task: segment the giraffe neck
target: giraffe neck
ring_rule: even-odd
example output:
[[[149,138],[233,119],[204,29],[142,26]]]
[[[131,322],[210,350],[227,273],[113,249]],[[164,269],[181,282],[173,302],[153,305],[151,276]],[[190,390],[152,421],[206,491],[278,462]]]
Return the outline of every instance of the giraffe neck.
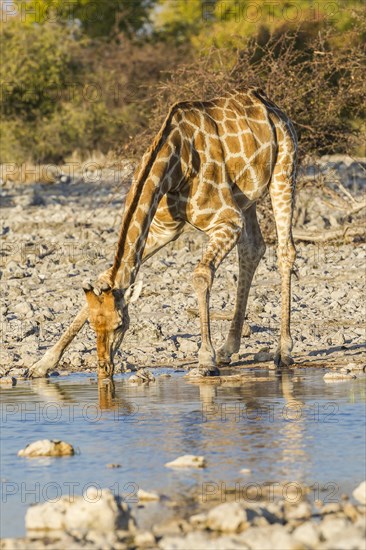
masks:
[[[126,290],[134,281],[139,270],[150,226],[155,214],[160,200],[168,191],[171,184],[170,170],[176,159],[174,153],[174,146],[169,140],[165,139],[154,156],[153,160],[147,160],[151,154],[151,150],[145,155],[140,168],[135,175],[133,183],[126,199],[126,204],[121,226],[119,240],[113,266],[111,272],[111,286]]]
[[[131,188],[126,198],[126,204],[121,226],[117,250],[111,272],[111,286],[127,289],[134,281],[139,269],[150,225],[155,213],[160,199],[168,191],[168,181],[167,174],[169,162],[174,152],[174,148],[168,138],[172,119],[178,107],[178,104],[172,106],[159,132],[155,138],[151,146],[145,154],[138,169],[135,173]]]
[[[122,222],[118,247],[112,270],[112,276],[113,286],[119,288],[126,289],[134,282],[140,267],[143,253],[148,234],[149,228],[160,200],[167,190],[166,179],[163,174],[157,174],[155,170],[155,173],[149,175],[147,179],[143,182],[141,194],[138,196],[134,192],[128,200]],[[133,187],[139,188],[140,186],[136,184]]]

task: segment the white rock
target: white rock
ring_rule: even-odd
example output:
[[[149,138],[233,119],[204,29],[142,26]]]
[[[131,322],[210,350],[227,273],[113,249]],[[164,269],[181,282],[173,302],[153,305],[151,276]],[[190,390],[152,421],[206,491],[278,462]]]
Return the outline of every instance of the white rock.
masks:
[[[196,528],[203,528],[206,526],[207,518],[207,514],[205,513],[198,513],[200,514],[195,514],[189,518],[189,520],[192,526],[194,526]]]
[[[365,370],[366,367],[365,364],[361,363],[357,363],[351,362],[347,364],[347,368],[351,371],[357,370],[355,371],[361,371]]]
[[[154,376],[150,370],[146,368],[141,368],[136,372],[136,376],[142,380],[143,381],[149,382],[153,382],[155,381],[155,377]]]
[[[39,440],[28,445],[23,449],[18,452],[18,456],[30,457],[51,456],[56,457],[73,455],[75,451],[72,445],[68,443],[62,441],[56,440]]]
[[[240,471],[241,474],[247,475],[251,473],[251,469],[247,468],[242,468]]]
[[[325,374],[323,378],[325,382],[345,381],[354,379],[357,377],[354,375],[349,373],[335,372],[329,372]]]
[[[293,505],[289,505],[285,507],[285,514],[287,520],[295,520],[308,519],[311,517],[312,513],[311,505],[305,501]]]
[[[189,533],[184,537],[178,536],[169,536],[163,537],[158,546],[161,550],[246,550],[247,546],[243,546],[242,542],[237,538],[227,536],[217,537],[210,537],[207,533],[198,531]]]
[[[70,500],[68,496],[64,496],[55,502],[48,502],[31,506],[27,511],[25,521],[27,530],[59,530],[86,529],[106,533],[119,529],[129,530],[134,528],[134,522],[127,504],[123,502],[108,489],[99,490],[91,487],[83,496],[77,496]]]
[[[25,315],[31,314],[33,312],[33,308],[31,304],[26,302],[21,302],[13,306],[13,311],[24,316]]]
[[[358,531],[353,525],[349,525],[343,532],[338,533],[331,538],[327,540],[327,542],[319,547],[322,550],[326,547],[326,550],[365,550],[365,538],[363,533]]]
[[[282,525],[277,524],[275,525],[271,525],[267,527],[251,527],[242,533],[240,537],[242,542],[248,545],[251,550],[299,550],[299,543],[294,540]]]
[[[245,511],[239,503],[235,502],[229,502],[218,505],[208,512],[207,519],[207,527],[215,531],[227,532],[231,533],[239,531],[244,525],[247,519],[247,516]]]
[[[134,542],[137,547],[155,547],[156,545],[156,541],[155,537],[152,532],[148,531],[140,531],[142,532],[137,533],[134,538]]]
[[[292,536],[298,541],[302,543],[311,547],[316,546],[319,540],[319,536],[316,525],[310,521],[301,524],[293,531]]]
[[[0,378],[0,385],[7,386],[15,386],[17,382],[16,378],[9,376],[4,376]]]
[[[346,518],[341,517],[337,518],[330,516],[326,516],[323,520],[319,525],[319,529],[322,537],[326,540],[332,538],[336,535],[343,532],[343,531],[349,524]]]
[[[184,455],[179,457],[173,461],[166,463],[165,466],[171,468],[204,468],[206,465],[206,461],[203,456],[189,455]]]
[[[359,486],[354,490],[352,494],[357,501],[364,505],[366,505],[366,480],[362,482],[361,482]]]
[[[137,496],[140,502],[141,501],[156,501],[160,500],[160,495],[154,492],[149,492],[142,490],[144,489],[139,488],[137,492]]]
[[[198,346],[197,342],[194,341],[187,338],[179,338],[178,336],[177,341],[179,344],[179,349],[184,353],[196,353],[198,350]]]

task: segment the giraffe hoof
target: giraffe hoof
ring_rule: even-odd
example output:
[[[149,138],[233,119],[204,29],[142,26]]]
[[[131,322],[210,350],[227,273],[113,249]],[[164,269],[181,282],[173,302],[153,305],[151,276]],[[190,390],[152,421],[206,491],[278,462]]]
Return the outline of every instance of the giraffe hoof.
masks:
[[[217,353],[217,356],[216,361],[218,365],[229,365],[231,362],[231,354],[222,349],[219,349]]]
[[[283,367],[288,367],[294,364],[294,362],[293,358],[289,355],[282,354],[279,352],[275,354],[274,363],[278,368]]]
[[[220,372],[218,368],[216,367],[198,367],[188,371],[190,372],[186,375],[193,378],[199,377],[218,376],[219,376]]]

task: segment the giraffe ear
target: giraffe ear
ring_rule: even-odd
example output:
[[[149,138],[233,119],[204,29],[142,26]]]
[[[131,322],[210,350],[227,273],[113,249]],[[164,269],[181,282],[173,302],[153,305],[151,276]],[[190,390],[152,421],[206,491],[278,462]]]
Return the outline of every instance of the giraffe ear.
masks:
[[[139,297],[141,293],[143,285],[143,281],[139,280],[130,286],[126,291],[124,297],[126,304],[136,302]]]

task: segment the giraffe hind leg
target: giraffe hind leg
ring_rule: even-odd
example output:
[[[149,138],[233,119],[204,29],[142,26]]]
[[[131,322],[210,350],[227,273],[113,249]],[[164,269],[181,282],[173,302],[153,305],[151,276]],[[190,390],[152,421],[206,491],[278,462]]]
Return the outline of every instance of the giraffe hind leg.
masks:
[[[292,232],[293,196],[295,181],[295,168],[294,159],[290,158],[287,164],[276,165],[270,186],[270,193],[274,214],[278,239],[278,264],[281,276],[281,315],[280,338],[275,358],[275,363],[277,367],[285,367],[292,364],[293,360],[290,354],[293,346],[290,328],[291,312],[291,275],[296,256],[296,252],[293,241]]]

